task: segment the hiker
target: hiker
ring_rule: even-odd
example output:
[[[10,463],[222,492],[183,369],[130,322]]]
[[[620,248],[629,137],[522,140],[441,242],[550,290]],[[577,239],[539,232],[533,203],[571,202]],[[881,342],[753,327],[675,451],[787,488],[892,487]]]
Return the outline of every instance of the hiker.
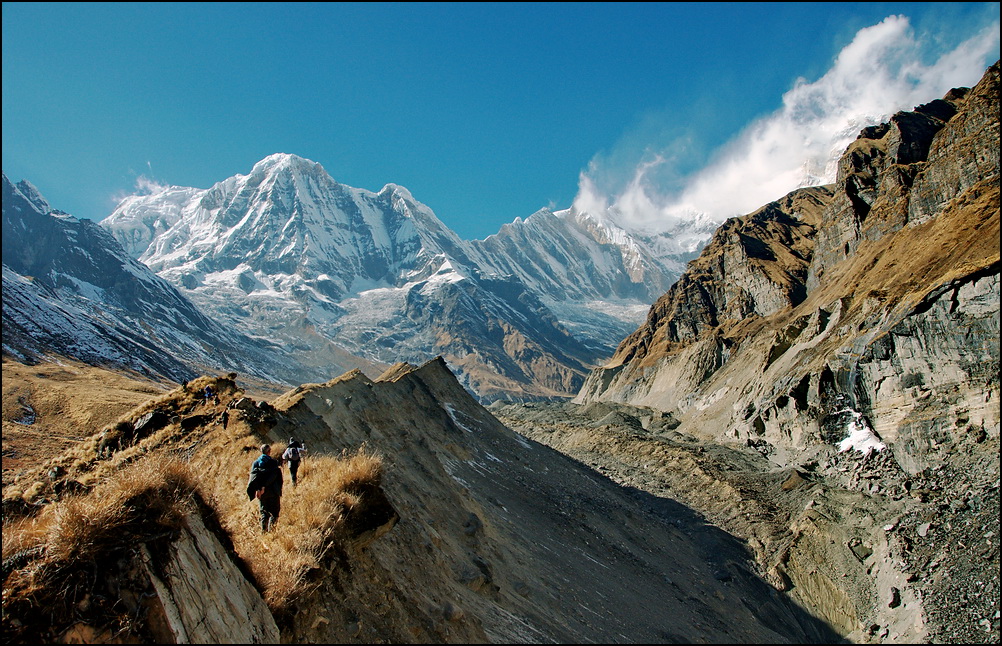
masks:
[[[262,531],[266,533],[273,528],[279,516],[281,503],[283,477],[280,462],[271,457],[271,445],[263,444],[260,448],[261,454],[252,465],[247,490],[249,499],[257,498],[261,514],[261,523]]]
[[[204,392],[204,400],[207,405],[214,395],[213,390],[211,386],[207,385],[204,389],[203,394]]]
[[[305,444],[295,439],[290,437],[288,447],[284,452],[282,456],[283,461],[288,462],[293,485],[297,486],[297,475],[301,460],[305,455],[307,451]]]

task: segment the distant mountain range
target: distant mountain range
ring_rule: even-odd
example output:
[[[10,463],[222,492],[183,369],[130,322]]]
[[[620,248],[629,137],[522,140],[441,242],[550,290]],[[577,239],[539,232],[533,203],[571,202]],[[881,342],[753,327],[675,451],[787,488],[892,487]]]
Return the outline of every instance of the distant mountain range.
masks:
[[[207,317],[166,281],[126,254],[106,230],[87,220],[80,220],[51,208],[32,185],[23,181],[15,186],[3,175],[3,351],[25,361],[34,361],[53,354],[74,357],[92,364],[128,369],[147,376],[164,377],[179,381],[196,375],[199,368],[226,366],[269,380],[283,377],[262,371],[268,352]]]
[[[175,286],[210,317],[245,335],[279,343],[303,369],[303,380],[321,381],[344,369],[344,354],[374,363],[419,362],[442,355],[464,384],[483,399],[528,399],[575,394],[588,370],[638,324],[650,303],[675,280],[715,226],[707,222],[689,232],[688,249],[663,237],[640,237],[588,213],[541,211],[507,225],[484,241],[463,241],[403,187],[389,184],[377,193],[336,183],[319,164],[290,154],[273,154],[255,165],[249,174],[232,177],[206,190],[172,187],[152,195],[129,197],[102,224],[132,255]]]
[[[58,338],[61,327],[86,329],[91,323],[77,324],[90,298],[113,326],[87,336],[112,340],[136,335],[145,351],[123,353],[144,372],[179,378],[197,366],[247,371],[290,384],[321,381],[356,367],[375,372],[396,361],[422,362],[441,355],[468,389],[485,400],[574,396],[587,374],[640,321],[652,301],[675,281],[716,226],[712,221],[691,222],[674,235],[630,232],[594,214],[543,210],[505,226],[486,240],[463,241],[403,187],[390,184],[377,193],[339,184],[318,164],[290,154],[273,154],[255,165],[249,174],[232,177],[204,190],[172,186],[154,194],[127,198],[100,226],[54,211],[27,181],[16,186],[4,178],[5,344],[10,300],[10,330],[24,330],[10,350],[21,355],[42,352]],[[8,247],[8,229],[27,232],[41,226],[86,231],[87,235],[65,233],[45,248],[59,261],[54,266],[17,260],[36,246],[34,232]],[[29,293],[30,277],[49,276],[64,289],[44,295]],[[72,303],[81,310],[42,317],[18,317],[37,303],[64,310]],[[110,347],[83,353],[92,360],[112,361],[116,354]],[[169,334],[172,310],[186,339],[178,341]],[[138,296],[131,300],[104,289],[109,281]],[[146,319],[168,326],[152,334],[140,333]],[[48,321],[42,334],[26,321],[32,318]],[[92,259],[92,265],[68,262],[75,257]]]

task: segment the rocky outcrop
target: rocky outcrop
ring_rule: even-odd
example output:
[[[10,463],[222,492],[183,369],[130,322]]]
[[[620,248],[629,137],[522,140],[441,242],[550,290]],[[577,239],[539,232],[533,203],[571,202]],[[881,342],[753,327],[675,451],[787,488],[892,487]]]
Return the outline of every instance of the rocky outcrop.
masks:
[[[645,324],[622,343],[609,364],[591,374],[576,403],[605,400],[654,407],[677,414],[691,432],[732,440],[766,441],[795,460],[798,451],[813,444],[838,442],[846,436],[834,415],[846,407],[861,413],[911,474],[934,464],[924,454],[976,427],[996,437],[999,432],[999,161],[998,65],[973,90],[956,90],[909,113],[898,113],[885,125],[865,129],[842,157],[836,185],[797,191],[755,213],[726,223],[680,281],[652,307]]]
[[[777,527],[722,515],[718,522],[751,543],[772,580],[855,641],[905,641],[938,638],[979,641],[998,632],[993,618],[959,611],[952,598],[962,586],[965,599],[981,594],[960,581],[997,581],[997,501],[974,509],[958,501],[963,514],[953,519],[954,501],[997,499],[999,464],[999,64],[995,64],[975,88],[953,90],[942,99],[893,116],[887,124],[865,129],[842,157],[835,185],[791,194],[753,214],[728,221],[676,285],[652,307],[646,323],[622,343],[609,364],[591,374],[575,403],[613,402],[664,411],[679,419],[677,433],[758,451],[775,467],[803,474],[810,496],[783,511],[770,508]],[[980,528],[982,539],[957,539],[964,546],[988,542],[982,561],[951,554],[953,525]],[[946,534],[941,544],[918,546],[930,530],[921,521],[938,519]],[[594,438],[575,447],[595,457],[621,441]],[[949,555],[952,571],[935,580],[922,568],[938,566]],[[938,507],[916,491],[916,482],[934,483]],[[694,507],[712,515],[726,499],[694,500]],[[649,448],[622,461],[634,468],[648,462]],[[775,495],[760,487],[745,497],[759,504]],[[912,519],[908,533],[897,531],[901,518]],[[795,208],[810,197],[815,209]]]
[[[4,639],[15,643],[279,643],[279,628],[257,585],[233,549],[229,536],[223,531],[214,512],[197,496],[186,497],[174,511],[165,511],[170,492],[158,491],[153,499],[137,496],[103,519],[113,527],[98,527],[69,552],[53,545],[54,540],[4,558]],[[68,531],[79,531],[82,525],[70,523]],[[72,503],[61,512],[73,516]],[[38,508],[26,510],[28,514],[40,512]]]
[[[799,190],[743,218],[733,218],[722,225],[699,257],[676,284],[652,306],[645,324],[623,341],[607,366],[592,373],[575,400],[578,404],[602,399],[655,407],[668,411],[686,406],[683,400],[726,363],[738,340],[767,317],[797,305],[805,298],[804,286],[811,256],[811,242],[823,208],[830,202],[831,190],[825,186]]]
[[[183,528],[166,555],[152,553],[146,544],[141,545],[140,552],[143,567],[155,593],[147,603],[147,624],[157,643],[278,643],[280,635],[275,620],[260,593],[236,565],[217,535],[207,529],[200,515],[194,512],[186,517]]]

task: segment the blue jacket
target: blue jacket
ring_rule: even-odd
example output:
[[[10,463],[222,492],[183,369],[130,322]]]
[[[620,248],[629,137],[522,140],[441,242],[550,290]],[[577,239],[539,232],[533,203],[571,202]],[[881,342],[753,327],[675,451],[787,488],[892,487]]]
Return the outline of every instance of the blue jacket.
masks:
[[[252,465],[247,490],[249,499],[253,499],[257,490],[265,487],[266,493],[282,496],[283,475],[279,464],[275,459],[262,453]]]

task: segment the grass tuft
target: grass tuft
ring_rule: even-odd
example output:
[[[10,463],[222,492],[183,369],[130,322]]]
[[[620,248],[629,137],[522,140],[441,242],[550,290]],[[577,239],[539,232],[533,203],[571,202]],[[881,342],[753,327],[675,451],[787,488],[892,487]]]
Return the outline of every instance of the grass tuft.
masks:
[[[115,477],[104,482],[92,492],[70,496],[48,507],[37,517],[4,524],[3,545],[4,558],[17,551],[44,545],[44,560],[51,568],[82,561],[91,561],[128,541],[129,537],[172,530],[180,526],[187,504],[196,490],[196,482],[187,465],[175,459],[159,460],[148,459],[126,466]]]

